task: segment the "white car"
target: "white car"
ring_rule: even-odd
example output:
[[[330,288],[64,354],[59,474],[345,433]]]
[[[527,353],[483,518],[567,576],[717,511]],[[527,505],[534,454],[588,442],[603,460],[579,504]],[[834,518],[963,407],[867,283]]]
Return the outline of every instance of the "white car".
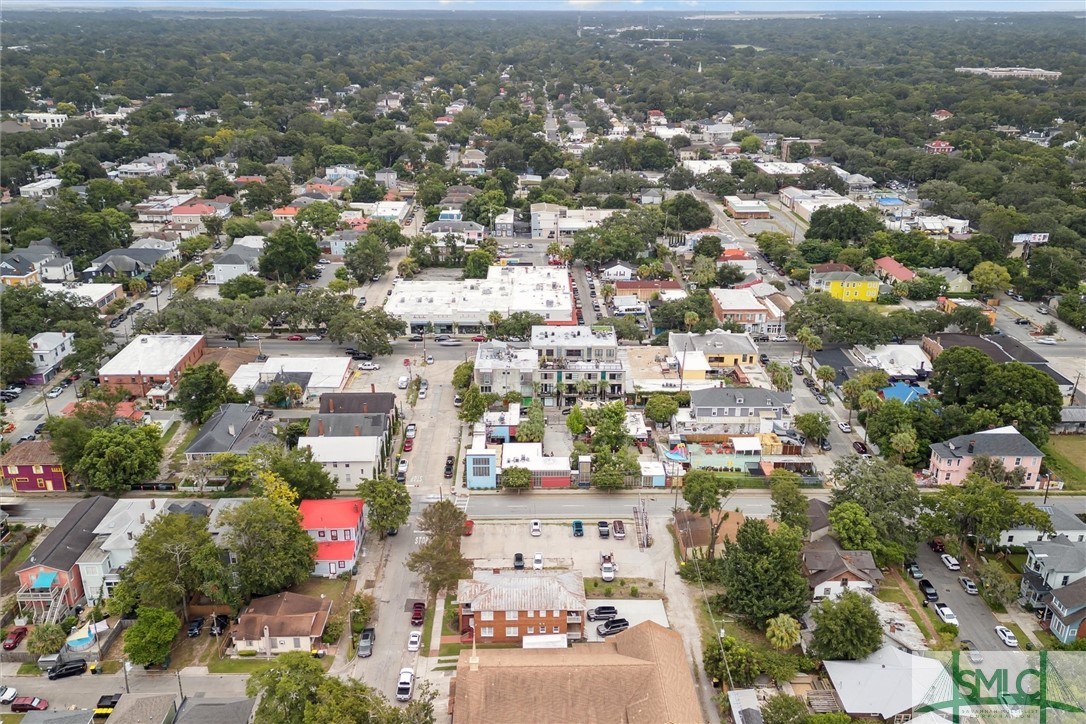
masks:
[[[959,625],[956,615],[948,605],[944,603],[934,603],[933,606],[937,615],[943,622],[948,624]]]
[[[58,397],[64,392],[64,388],[59,386],[51,389],[47,392],[46,396],[51,399],[54,399]]]
[[[421,645],[422,635],[421,631],[412,631],[408,639],[407,650],[412,652],[419,651]]]
[[[244,339],[250,341],[257,341],[261,339],[258,335],[254,334],[248,334],[250,335],[245,335]]]
[[[850,424],[846,422],[839,422],[838,425],[839,429],[844,433],[851,433],[852,429]]]
[[[322,341],[323,338],[319,335],[310,335],[305,337],[305,341],[317,342]]]
[[[414,672],[412,668],[403,668],[400,672],[396,690],[396,700],[405,702],[411,699],[413,690]]]
[[[1002,625],[998,625],[993,628],[996,634],[1006,646],[1013,648],[1018,648],[1019,644],[1015,634],[1008,628]]]
[[[407,425],[405,435],[406,439],[413,439],[416,435],[417,431],[417,427],[416,423],[411,423]]]
[[[947,568],[952,571],[956,571],[960,570],[960,564],[957,559],[949,554],[944,553],[940,557],[940,559]]]
[[[530,520],[530,532],[533,537],[537,537],[542,536],[541,521],[537,519]]]
[[[374,371],[380,369],[380,365],[371,361],[367,361],[359,364],[357,368],[358,370],[367,371]]]
[[[320,265],[326,265],[330,264],[330,260],[322,258],[323,259],[319,259],[317,263]]]
[[[418,394],[418,399],[426,399],[428,391],[428,388],[424,387],[420,387]]]
[[[13,687],[3,686],[5,687],[0,687],[0,704],[10,704],[17,696],[17,690]]]
[[[535,553],[533,560],[533,570],[543,570],[544,566],[542,553]]]
[[[775,342],[786,342],[788,341],[788,337],[784,335],[779,335],[772,337],[772,341]]]
[[[1057,340],[1050,338],[1041,338],[1036,340],[1037,344],[1048,345],[1057,345]]]
[[[432,365],[434,364],[434,360],[433,356],[428,354],[425,359],[426,364],[428,365]]]
[[[407,459],[401,459],[398,464],[397,468],[397,472],[400,473],[406,474],[408,467],[409,463]]]

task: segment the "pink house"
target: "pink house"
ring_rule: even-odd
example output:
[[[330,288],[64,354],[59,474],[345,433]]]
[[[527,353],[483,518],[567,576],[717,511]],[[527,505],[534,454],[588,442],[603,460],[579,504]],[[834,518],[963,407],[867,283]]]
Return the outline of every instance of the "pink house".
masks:
[[[941,154],[951,154],[954,150],[954,146],[948,142],[943,140],[934,140],[925,144],[926,153],[930,155]]]
[[[352,569],[358,557],[364,530],[364,502],[361,498],[341,499],[303,500],[299,506],[302,527],[318,544],[314,569],[312,575],[333,578]]]
[[[1008,472],[1020,467],[1025,471],[1025,487],[1040,488],[1039,474],[1043,453],[1012,426],[998,428],[959,436],[947,441],[932,444],[929,468],[935,482],[940,485],[949,484],[961,484],[969,472],[976,456],[986,456],[1000,461]]]
[[[876,274],[883,278],[899,282],[906,282],[915,278],[916,274],[899,262],[889,256],[885,256],[875,260]]]

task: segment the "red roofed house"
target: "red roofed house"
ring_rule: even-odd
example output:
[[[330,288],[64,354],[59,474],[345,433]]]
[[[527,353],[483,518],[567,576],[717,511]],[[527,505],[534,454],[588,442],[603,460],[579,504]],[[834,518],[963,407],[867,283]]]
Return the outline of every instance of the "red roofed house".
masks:
[[[885,256],[875,260],[875,274],[888,281],[891,280],[898,282],[906,282],[915,278],[916,274],[899,262],[889,256]]]
[[[664,112],[657,110],[650,110],[647,114],[649,121],[654,125],[666,125],[667,121]]]
[[[722,252],[716,261],[716,267],[718,270],[726,264],[734,265],[741,269],[744,273],[749,275],[757,272],[757,262],[751,258],[747,252],[742,248],[728,247],[722,250]]]
[[[234,180],[235,185],[240,187],[250,183],[262,183],[266,182],[266,177],[261,175],[251,175],[247,176],[237,176]]]
[[[209,204],[196,201],[191,202],[191,203],[176,207],[172,210],[171,217],[173,221],[180,223],[199,223],[202,216],[214,215],[217,209]]]
[[[673,280],[632,280],[615,282],[616,290],[616,296],[629,295],[636,295],[641,302],[649,302],[654,295],[666,290],[677,291],[682,289],[680,282]]]
[[[352,569],[357,561],[364,529],[364,504],[361,498],[342,499],[304,500],[299,505],[302,527],[318,544],[315,564],[312,575],[333,578]]]
[[[447,126],[454,122],[454,118],[451,116],[442,116],[435,119],[434,125],[439,128]]]
[[[814,274],[817,273],[822,274],[832,272],[851,272],[855,270],[848,264],[833,262],[827,262],[825,263],[817,264],[810,267],[810,273]]]
[[[129,401],[122,401],[116,404],[113,417],[114,421],[127,421],[138,423],[142,421],[146,413],[137,407],[136,403]],[[69,417],[73,415],[80,406],[90,406],[103,405],[106,403],[101,403],[82,401],[67,404],[61,411],[60,415],[64,417]]]
[[[949,142],[942,140],[935,140],[925,144],[926,153],[930,155],[937,154],[949,154],[954,151],[954,147]]]
[[[954,117],[954,114],[948,110],[944,109],[938,109],[931,114],[932,118],[939,121],[944,121]]]
[[[51,442],[47,440],[23,441],[12,447],[0,460],[0,475],[5,483],[10,485],[13,492],[50,492],[67,490],[65,474],[58,456],[53,450]]]
[[[290,206],[286,206],[272,210],[272,217],[276,220],[292,220],[297,214],[299,210],[298,208]]]

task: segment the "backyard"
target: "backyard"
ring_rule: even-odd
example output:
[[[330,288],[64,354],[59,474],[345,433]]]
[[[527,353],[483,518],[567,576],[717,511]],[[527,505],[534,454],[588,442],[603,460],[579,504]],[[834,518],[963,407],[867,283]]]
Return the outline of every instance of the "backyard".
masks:
[[[1050,437],[1048,442],[1042,448],[1045,455],[1045,463],[1057,478],[1065,482],[1066,489],[1075,490],[1086,490],[1086,470],[1082,466],[1086,460],[1086,435],[1061,435]]]

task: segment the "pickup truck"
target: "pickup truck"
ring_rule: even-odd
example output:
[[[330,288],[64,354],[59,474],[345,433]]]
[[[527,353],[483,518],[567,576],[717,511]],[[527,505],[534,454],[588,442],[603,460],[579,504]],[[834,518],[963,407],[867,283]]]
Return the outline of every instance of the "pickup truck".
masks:
[[[121,692],[113,694],[101,696],[98,701],[94,711],[94,716],[109,716],[117,705],[122,696]]]
[[[608,582],[613,581],[618,570],[618,566],[614,561],[614,556],[612,552],[611,554],[601,552],[600,559],[601,577],[603,581]]]
[[[959,625],[958,619],[950,607],[944,603],[934,603],[933,606],[937,615],[943,622],[948,624]]]

